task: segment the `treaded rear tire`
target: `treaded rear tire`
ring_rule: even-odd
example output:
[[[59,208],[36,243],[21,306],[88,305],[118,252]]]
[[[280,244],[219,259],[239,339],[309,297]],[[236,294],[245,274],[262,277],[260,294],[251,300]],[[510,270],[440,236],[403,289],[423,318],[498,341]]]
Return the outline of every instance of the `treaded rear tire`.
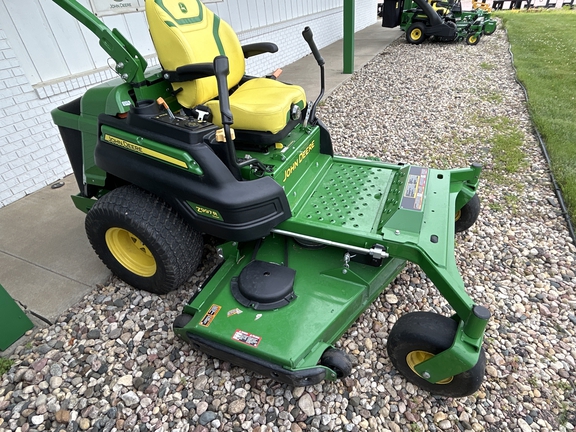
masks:
[[[203,240],[201,235],[191,227],[161,199],[135,186],[129,185],[111,191],[97,201],[86,216],[85,225],[88,238],[94,250],[106,266],[121,279],[136,288],[158,294],[164,294],[176,289],[190,277],[200,264],[203,250]],[[125,238],[130,237],[132,241],[139,240],[143,254],[136,250],[136,255],[144,256],[143,272],[138,265],[138,256],[133,266],[130,261],[122,260],[122,255],[128,256],[133,255],[134,248],[130,246],[130,242],[110,241],[110,232],[119,233]]]

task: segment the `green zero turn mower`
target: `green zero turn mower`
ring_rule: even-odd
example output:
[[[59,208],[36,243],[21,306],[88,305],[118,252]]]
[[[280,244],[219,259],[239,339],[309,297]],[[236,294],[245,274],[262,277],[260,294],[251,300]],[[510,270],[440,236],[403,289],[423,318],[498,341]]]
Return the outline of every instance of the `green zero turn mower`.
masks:
[[[480,7],[470,10],[462,10],[462,5],[460,0],[451,0],[445,1],[429,0],[429,2],[435,11],[446,20],[452,21],[458,25],[458,27],[463,27],[467,25],[471,25],[476,22],[482,26],[482,35],[491,35],[496,31],[497,25],[497,21],[491,17],[491,10],[486,8],[487,5],[484,3],[485,7]]]
[[[410,44],[420,44],[430,37],[442,42],[465,41],[469,46],[478,44],[483,34],[494,33],[496,26],[496,21],[487,18],[482,12],[462,12],[460,4],[453,4],[449,10],[445,7],[439,7],[436,2],[432,5],[425,0],[385,0],[381,10],[383,27],[392,28],[399,26],[401,30],[405,31],[406,39]]]
[[[314,112],[324,93],[324,62],[307,27],[303,33],[320,67],[321,92],[316,101],[307,103],[302,87],[279,82],[272,77],[254,78],[244,74],[244,57],[278,50],[272,42],[241,46],[232,29],[198,0],[146,0],[146,16],[162,68],[147,68],[147,62],[117,30],[111,30],[75,0],[53,0],[95,34],[114,61],[118,78],[90,89],[82,97],[54,110],[52,115],[61,132],[80,191],[72,200],[86,216],[86,232],[97,254],[114,273],[134,287],[160,294],[176,289],[192,275],[201,260],[204,234],[222,240],[218,249],[222,263],[194,295],[174,323],[174,333],[197,349],[281,382],[302,386],[344,377],[352,371],[351,359],[334,344],[410,261],[419,265],[455,311],[450,318],[426,311],[401,316],[389,335],[387,351],[394,366],[410,381],[436,394],[455,397],[471,394],[479,388],[484,375],[483,333],[491,313],[467,295],[454,258],[454,234],[473,225],[480,211],[477,189],[481,167],[475,163],[467,168],[444,170],[335,156],[329,132]]]

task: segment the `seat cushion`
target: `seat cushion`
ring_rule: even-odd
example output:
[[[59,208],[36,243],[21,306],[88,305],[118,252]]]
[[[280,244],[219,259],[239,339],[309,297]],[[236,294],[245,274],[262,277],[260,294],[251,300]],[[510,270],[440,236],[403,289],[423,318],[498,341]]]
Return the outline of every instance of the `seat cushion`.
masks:
[[[284,128],[290,118],[290,110],[293,104],[297,104],[303,109],[306,105],[306,96],[302,87],[266,78],[254,78],[241,85],[230,97],[230,105],[233,117],[233,127],[237,129],[276,133]],[[221,126],[221,115],[218,100],[211,100],[205,104],[211,109],[214,123]]]

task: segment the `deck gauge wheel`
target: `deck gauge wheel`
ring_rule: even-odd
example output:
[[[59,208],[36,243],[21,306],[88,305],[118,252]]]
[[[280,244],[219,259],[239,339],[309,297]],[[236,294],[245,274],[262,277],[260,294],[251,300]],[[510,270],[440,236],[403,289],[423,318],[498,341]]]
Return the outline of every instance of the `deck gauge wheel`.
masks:
[[[332,348],[328,348],[322,355],[320,362],[321,365],[327,367],[332,370],[336,373],[337,378],[343,378],[349,376],[352,370],[352,362],[350,357],[344,352],[340,350]]]

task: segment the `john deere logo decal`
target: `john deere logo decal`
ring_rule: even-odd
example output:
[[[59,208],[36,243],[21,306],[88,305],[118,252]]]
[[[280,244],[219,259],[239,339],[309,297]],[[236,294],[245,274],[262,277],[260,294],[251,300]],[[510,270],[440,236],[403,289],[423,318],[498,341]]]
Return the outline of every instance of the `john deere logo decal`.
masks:
[[[188,12],[186,5],[184,3],[180,3],[178,4],[182,13],[184,13],[184,14]]]
[[[129,7],[134,7],[131,1],[119,0],[114,0],[115,4],[112,3],[109,5],[110,9],[124,8]]]

